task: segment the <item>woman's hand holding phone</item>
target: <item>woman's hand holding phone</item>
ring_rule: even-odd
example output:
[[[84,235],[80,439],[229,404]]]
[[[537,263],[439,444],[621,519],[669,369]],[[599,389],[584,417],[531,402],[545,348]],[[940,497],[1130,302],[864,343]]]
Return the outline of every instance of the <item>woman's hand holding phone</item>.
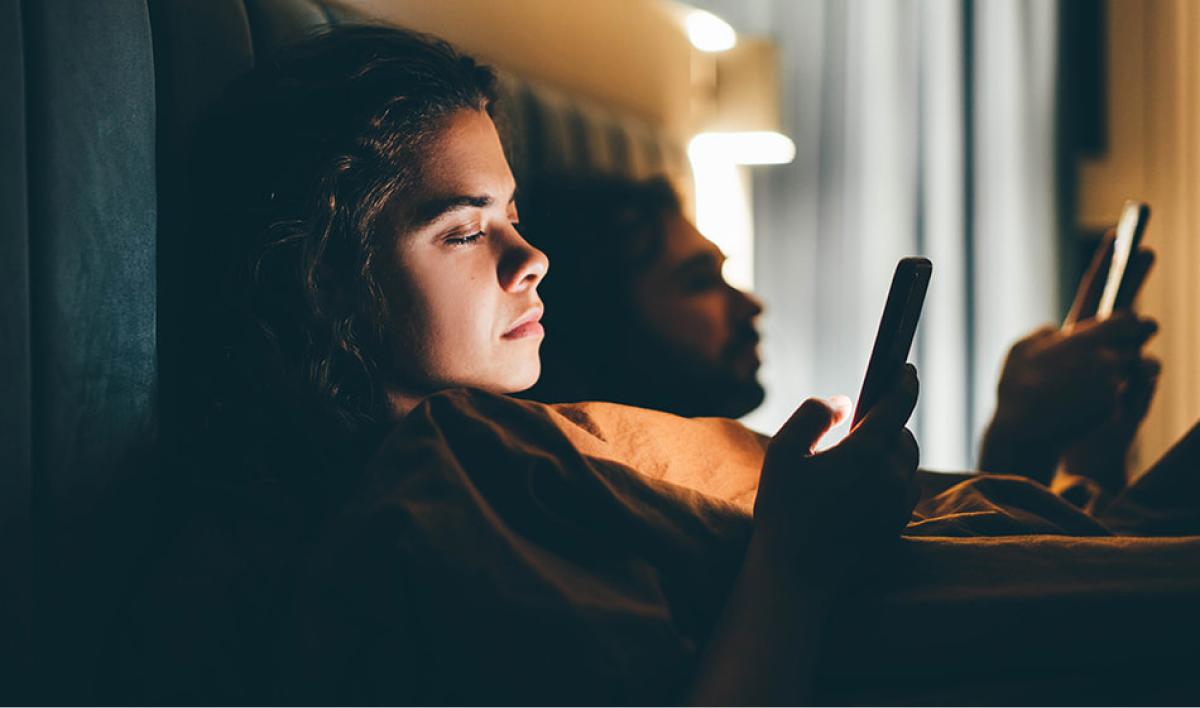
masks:
[[[919,457],[917,442],[905,425],[916,403],[919,386],[914,366],[906,365],[880,400],[843,441],[826,450],[814,452],[821,437],[849,414],[848,405],[836,407],[818,399],[807,399],[773,438],[767,450],[755,510],[755,542],[764,545],[783,563],[804,571],[807,577],[836,583],[853,562],[866,552],[896,538],[908,520],[919,495],[914,479]]]
[[[906,523],[919,495],[914,479],[920,453],[912,433],[904,427],[917,401],[918,387],[915,368],[908,364],[884,386],[867,414],[839,444],[816,453],[818,441],[828,430],[851,414],[849,401],[810,399],[804,402],[773,438],[766,453],[754,513],[754,531],[739,574],[718,623],[705,648],[689,699],[699,705],[805,705],[817,662],[825,618],[836,592],[856,559],[896,538]]]
[[[851,414],[849,401],[809,399],[801,405],[768,445],[754,512],[754,531],[740,572],[701,657],[688,700],[697,705],[805,705],[820,651],[826,616],[849,567],[865,553],[897,538],[918,498],[914,479],[919,453],[913,436],[904,426],[915,405],[919,389],[915,370],[910,364],[893,379],[866,416],[838,445],[815,453],[817,443],[828,430]]]

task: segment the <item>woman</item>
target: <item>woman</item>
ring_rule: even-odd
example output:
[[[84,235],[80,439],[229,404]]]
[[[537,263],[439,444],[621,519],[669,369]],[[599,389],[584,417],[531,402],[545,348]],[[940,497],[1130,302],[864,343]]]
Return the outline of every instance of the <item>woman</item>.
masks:
[[[587,456],[571,431],[554,429],[547,409],[494,396],[528,389],[538,378],[543,306],[537,290],[548,269],[547,257],[521,238],[514,198],[516,188],[492,119],[493,72],[436,40],[397,30],[358,28],[329,31],[259,69],[235,91],[200,154],[214,171],[200,202],[214,259],[202,272],[219,276],[221,294],[203,309],[197,345],[220,365],[204,386],[215,392],[200,430],[204,448],[223,440],[218,459],[236,458],[242,473],[296,485],[343,511],[317,553],[293,639],[305,700],[416,702],[671,701],[690,697],[707,703],[799,701],[807,689],[824,610],[857,557],[895,538],[912,508],[917,447],[905,423],[916,401],[917,379],[911,366],[865,422],[838,447],[812,455],[819,437],[846,414],[845,401],[807,400],[773,440],[762,466],[752,524],[731,506],[635,473],[619,462]],[[671,601],[681,560],[675,551],[643,558],[644,549],[717,527],[734,529],[724,543],[731,575],[705,594],[720,601]],[[569,598],[537,606],[570,608],[557,625],[503,632],[491,626],[540,593]],[[519,545],[509,568],[475,567],[494,553]],[[538,576],[527,593],[505,594],[523,571]],[[562,534],[559,525],[592,514],[597,525]],[[671,619],[686,603],[697,615],[683,630]],[[624,666],[653,645],[653,664]],[[478,653],[499,635],[508,641],[489,654]],[[432,614],[447,618],[441,626],[421,626]],[[438,394],[462,386],[477,392]]]

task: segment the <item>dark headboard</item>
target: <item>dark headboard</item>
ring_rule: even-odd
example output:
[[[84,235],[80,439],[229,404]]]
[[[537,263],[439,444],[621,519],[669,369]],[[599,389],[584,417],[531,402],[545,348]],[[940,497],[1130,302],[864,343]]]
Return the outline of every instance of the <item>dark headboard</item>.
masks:
[[[0,328],[0,459],[4,582],[0,584],[6,620],[3,663],[14,677],[29,678],[34,665],[84,666],[88,637],[98,625],[86,599],[106,581],[93,567],[83,573],[98,533],[92,521],[103,496],[155,444],[157,368],[155,86],[149,17],[144,0],[116,0],[101,3],[1,1],[0,6],[0,67],[4,109],[0,113],[0,258],[3,318]],[[80,641],[70,642],[64,631],[78,622]],[[56,700],[52,690],[38,700]]]

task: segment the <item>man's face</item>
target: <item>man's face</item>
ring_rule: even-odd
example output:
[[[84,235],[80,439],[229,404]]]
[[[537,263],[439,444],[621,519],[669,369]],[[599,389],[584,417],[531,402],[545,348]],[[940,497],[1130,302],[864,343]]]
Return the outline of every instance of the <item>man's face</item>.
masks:
[[[516,230],[515,184],[492,121],[484,112],[465,110],[453,115],[429,148],[416,192],[393,209],[396,236],[386,286],[393,326],[394,348],[398,353],[400,395],[420,395],[446,387],[467,386],[504,393],[530,388],[540,374],[539,348],[543,337],[540,321],[543,306],[536,291],[549,266],[545,255],[528,244]]]
[[[680,214],[671,214],[665,220],[662,252],[656,262],[634,281],[633,303],[648,333],[657,343],[648,350],[660,361],[650,362],[667,379],[675,378],[677,394],[693,400],[675,409],[690,415],[717,415],[733,417],[744,415],[761,403],[764,392],[756,377],[760,364],[755,318],[763,311],[758,299],[727,284],[722,275],[723,253]]]

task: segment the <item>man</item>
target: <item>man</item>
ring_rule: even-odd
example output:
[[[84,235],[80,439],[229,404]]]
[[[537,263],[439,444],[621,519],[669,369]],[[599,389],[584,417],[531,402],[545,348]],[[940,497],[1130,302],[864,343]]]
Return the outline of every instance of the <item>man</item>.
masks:
[[[755,297],[729,285],[722,276],[723,253],[684,217],[678,195],[664,178],[636,182],[618,177],[551,178],[528,186],[520,200],[521,230],[553,259],[554,272],[541,287],[546,305],[544,321],[548,335],[542,349],[543,375],[528,397],[549,402],[604,400],[667,411],[685,416],[741,417],[761,404],[765,392],[757,377],[760,364],[756,320],[763,307]]]
[[[765,392],[759,382],[756,319],[763,309],[758,299],[727,284],[720,271],[725,256],[684,217],[679,199],[667,181],[592,176],[549,178],[531,185],[521,201],[522,231],[554,262],[554,271],[541,287],[547,308],[544,321],[549,334],[542,350],[543,377],[527,395],[546,402],[605,400],[692,416],[741,417],[759,405]],[[1013,345],[1001,375],[997,409],[986,433],[978,465],[983,471],[1024,475],[1049,484],[1059,467],[1113,490],[1125,485],[1125,457],[1154,394],[1160,364],[1142,351],[1158,326],[1125,310],[1104,321],[1094,319],[1114,241],[1109,233],[1086,274],[1065,326],[1040,328]],[[1153,263],[1153,255],[1145,249],[1134,255],[1129,272],[1130,303]]]

